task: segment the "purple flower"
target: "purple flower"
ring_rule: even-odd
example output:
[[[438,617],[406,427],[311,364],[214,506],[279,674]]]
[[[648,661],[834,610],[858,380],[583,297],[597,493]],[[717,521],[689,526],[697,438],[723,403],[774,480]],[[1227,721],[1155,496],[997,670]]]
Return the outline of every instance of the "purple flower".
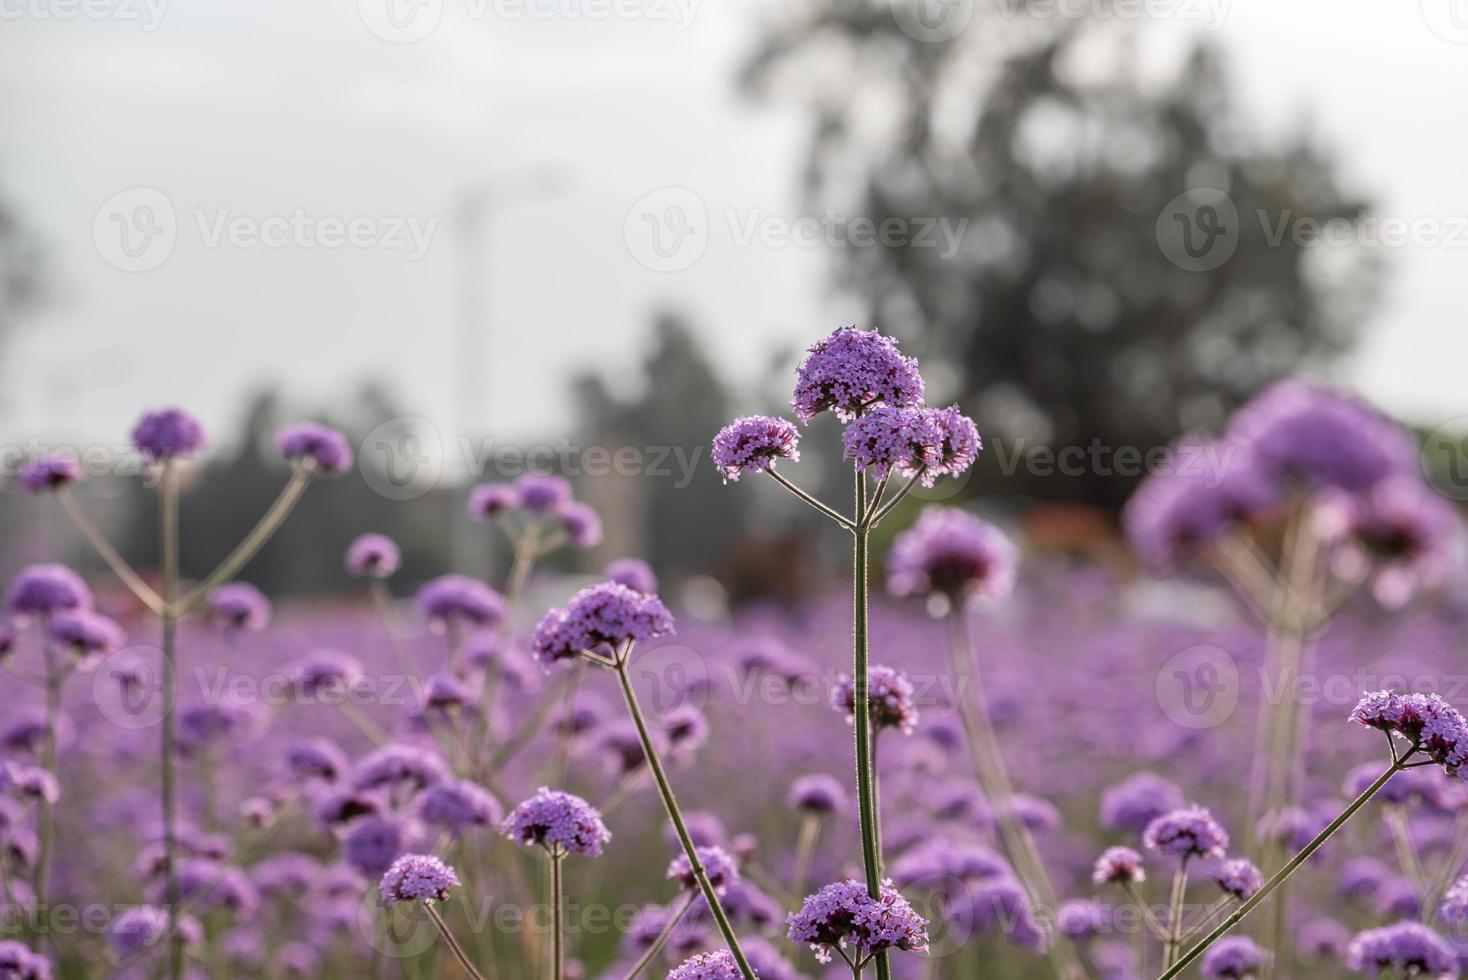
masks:
[[[696,847],[696,853],[715,892],[722,895],[729,886],[740,881],[740,876],[737,863],[733,857],[720,846]],[[667,876],[675,880],[683,887],[690,890],[700,887],[688,856],[684,853],[674,858],[667,869]]]
[[[1109,908],[1103,903],[1088,899],[1073,899],[1062,902],[1056,912],[1056,927],[1062,934],[1079,939],[1088,939],[1102,933],[1110,923],[1111,915]]]
[[[513,485],[503,483],[488,483],[475,486],[470,491],[468,509],[470,516],[481,521],[489,520],[520,506],[520,496]]]
[[[657,579],[651,567],[644,561],[629,556],[612,560],[605,566],[604,573],[608,580],[643,594],[655,594],[657,590]]]
[[[36,564],[24,567],[12,581],[7,597],[7,608],[11,615],[23,622],[33,616],[47,616],[71,610],[90,610],[93,604],[92,594],[82,578],[66,566],[55,564]]]
[[[1348,582],[1368,583],[1373,597],[1388,610],[1402,608],[1419,592],[1442,585],[1454,571],[1461,523],[1455,507],[1415,476],[1393,476],[1360,493],[1337,491],[1324,495],[1316,511],[1316,526],[1331,548],[1330,565],[1335,575]]]
[[[339,431],[314,422],[306,422],[280,429],[275,438],[276,445],[286,459],[293,462],[308,460],[313,463],[315,472],[326,475],[338,475],[350,469],[353,462],[353,451],[346,437]]]
[[[345,566],[349,573],[356,576],[384,579],[390,577],[399,567],[401,558],[398,546],[388,536],[369,532],[356,538],[349,547],[345,556]]]
[[[1419,463],[1416,449],[1400,428],[1354,395],[1301,380],[1285,380],[1265,390],[1237,412],[1229,426],[1229,436],[1251,447],[1265,469],[1278,480],[1301,479],[1354,492],[1364,489],[1393,474],[1413,471]]]
[[[169,925],[169,915],[166,909],[151,905],[139,905],[121,912],[110,924],[108,931],[108,943],[119,960],[126,959],[142,949],[150,949],[160,945],[168,935]],[[198,921],[191,916],[181,915],[176,918],[178,934],[185,945],[196,945],[202,938],[202,929]]]
[[[503,822],[502,829],[505,836],[522,844],[537,844],[547,849],[598,856],[602,853],[603,845],[612,838],[597,809],[578,796],[541,787],[536,794],[518,805]]]
[[[765,416],[751,416],[738,419],[721,429],[713,439],[712,458],[724,481],[736,481],[745,473],[757,473],[772,469],[777,459],[799,460],[799,434],[794,424],[784,419]]]
[[[13,940],[0,941],[0,976],[8,980],[52,980],[52,965],[49,959],[38,953],[33,953],[21,942]]]
[[[84,665],[90,665],[98,658],[111,653],[120,648],[124,640],[123,630],[110,618],[85,610],[60,613],[51,622],[51,640],[69,651]]]
[[[1390,691],[1367,692],[1350,715],[1351,720],[1363,725],[1399,734],[1416,745],[1434,761],[1444,766],[1448,775],[1462,778],[1468,775],[1463,769],[1468,760],[1468,721],[1453,707],[1436,694],[1396,694]]]
[[[1278,490],[1247,448],[1236,443],[1207,441],[1188,436],[1173,448],[1173,465],[1148,475],[1127,504],[1123,516],[1127,533],[1138,554],[1155,565],[1168,566],[1204,550],[1230,530],[1274,507],[1279,501]]]
[[[520,506],[537,516],[546,516],[552,514],[571,501],[572,493],[570,484],[563,478],[549,474],[527,473],[517,478],[514,485]]]
[[[1240,901],[1246,901],[1259,891],[1263,884],[1263,878],[1259,869],[1250,861],[1242,858],[1225,861],[1210,871],[1209,876],[1225,893]]]
[[[1383,862],[1378,859],[1369,857],[1360,857],[1346,861],[1337,872],[1336,881],[1336,890],[1341,897],[1349,901],[1361,901],[1373,898],[1392,874],[1391,869]]]
[[[167,408],[145,414],[133,430],[132,440],[136,448],[151,462],[159,462],[169,458],[185,459],[200,451],[205,445],[205,435],[199,422],[178,408]]]
[[[1101,798],[1100,821],[1108,829],[1140,833],[1155,819],[1163,814],[1184,807],[1185,801],[1181,789],[1171,782],[1152,773],[1143,772],[1134,775],[1104,791]]]
[[[1146,878],[1145,870],[1142,864],[1142,856],[1135,850],[1125,847],[1111,847],[1101,854],[1093,867],[1092,881],[1097,887],[1109,884],[1128,884],[1145,882]]]
[[[362,677],[362,666],[354,657],[332,650],[316,650],[288,666],[288,677],[303,699],[315,698],[323,694],[338,698],[357,686]]]
[[[21,487],[26,493],[35,494],[58,490],[80,479],[83,475],[79,462],[67,456],[54,454],[34,459],[21,470],[20,479]]]
[[[1209,980],[1245,980],[1259,975],[1268,962],[1268,954],[1245,936],[1229,936],[1220,940],[1205,953],[1200,968],[1201,975]]]
[[[1398,976],[1426,975],[1433,977],[1456,974],[1457,958],[1451,945],[1434,931],[1417,922],[1403,922],[1395,925],[1363,931],[1353,938],[1347,952],[1347,965],[1350,969],[1376,975],[1385,970],[1394,970]]]
[[[852,879],[827,885],[806,898],[800,911],[788,918],[788,935],[793,941],[809,943],[822,963],[830,962],[832,948],[853,949],[858,959],[863,960],[884,949],[898,949],[922,953],[928,949],[927,923],[889,881],[882,884],[879,899],[870,897],[866,885]]]
[[[973,933],[991,930],[1002,933],[1008,940],[1034,952],[1043,952],[1047,945],[1046,933],[1034,914],[1030,901],[1023,887],[1012,878],[1001,876],[981,880],[948,900],[945,912],[947,919],[960,923]]]
[[[300,852],[282,852],[266,859],[251,867],[251,876],[261,894],[290,900],[311,896],[316,889],[322,873],[321,865],[311,856]]]
[[[375,749],[358,762],[352,783],[359,790],[390,789],[409,787],[416,791],[445,781],[450,778],[449,768],[436,751],[426,750],[402,743],[392,743]]]
[[[416,598],[418,608],[434,630],[443,631],[449,628],[469,627],[482,628],[495,626],[502,622],[506,615],[505,599],[492,588],[478,579],[458,574],[448,574],[432,580],[421,587]]]
[[[0,663],[14,652],[17,637],[14,629],[10,626],[0,621]]]
[[[432,855],[418,854],[408,854],[396,859],[383,875],[379,886],[382,899],[387,904],[420,901],[427,903],[446,900],[450,889],[458,886],[460,882],[453,868]]]
[[[802,980],[802,975],[795,970],[774,945],[760,936],[752,936],[740,942],[747,960],[759,980]]]
[[[997,877],[1013,877],[1012,868],[1004,858],[986,845],[958,841],[945,837],[933,836],[909,850],[891,864],[891,876],[898,885],[905,887],[919,884],[925,881],[937,880],[945,885],[955,880],[970,883]]]
[[[672,616],[657,596],[640,593],[617,583],[607,582],[585,588],[574,595],[565,608],[553,608],[544,616],[535,629],[531,644],[533,654],[545,667],[560,659],[572,659],[587,651],[621,647],[625,644],[661,636],[673,632]]]
[[[503,818],[503,810],[498,800],[486,789],[465,779],[435,785],[425,790],[417,799],[418,815],[425,823],[446,828],[453,834],[459,834],[469,827],[483,827],[499,824]]]
[[[253,883],[241,868],[212,859],[195,857],[178,862],[176,873],[179,900],[206,911],[227,910],[242,918],[249,918],[259,906],[259,894]]]
[[[951,476],[961,475],[973,465],[982,449],[982,441],[973,420],[962,414],[956,405],[943,409],[929,409],[928,412],[943,434],[940,450],[940,461],[938,472]]]
[[[726,949],[713,952],[697,954],[668,973],[667,980],[743,980],[743,975],[733,955]]]
[[[835,815],[845,813],[849,804],[848,794],[843,783],[829,774],[813,774],[797,778],[792,784],[787,799],[787,805],[794,809],[817,815]]]
[[[908,407],[922,404],[924,385],[915,359],[903,356],[895,340],[874,331],[863,331],[849,326],[840,328],[808,349],[808,355],[797,370],[797,382],[791,404],[801,422],[808,422],[823,411],[832,410],[844,422],[849,422],[872,406]]]
[[[1440,909],[1440,918],[1449,925],[1461,925],[1468,924],[1468,875],[1457,879],[1444,895]]]
[[[914,687],[904,674],[892,668],[873,664],[868,671],[868,697],[869,713],[872,724],[878,728],[895,728],[907,735],[915,729],[919,716],[914,700]],[[845,712],[850,722],[855,721],[855,687],[851,678],[842,676],[832,692],[832,704],[837,710]]]
[[[396,859],[412,848],[420,840],[419,828],[408,820],[386,815],[367,815],[350,822],[343,838],[343,855],[348,863],[369,878],[384,875]]]
[[[228,632],[254,632],[264,629],[270,622],[272,609],[268,598],[251,584],[237,582],[219,586],[208,598],[205,608],[206,616],[211,623]]]
[[[1296,949],[1301,958],[1308,962],[1324,960],[1342,960],[1346,957],[1351,937],[1350,931],[1339,922],[1329,919],[1316,919],[1301,925],[1296,937]]]
[[[1150,850],[1181,859],[1193,857],[1222,857],[1228,845],[1229,839],[1227,834],[1206,809],[1195,805],[1172,811],[1157,818],[1148,825],[1143,835],[1144,846]]]
[[[854,461],[858,470],[865,471],[877,479],[885,479],[894,472],[904,476],[922,475],[923,486],[933,486],[943,467],[944,431],[926,409],[883,406],[872,410],[850,423],[843,433],[844,458]]]
[[[955,507],[930,507],[923,510],[915,524],[895,538],[888,560],[888,588],[895,595],[925,595],[942,597],[952,606],[962,606],[967,599],[979,597],[997,599],[1008,595],[1014,583],[1017,555],[1013,543],[997,528]]]
[[[603,529],[597,512],[590,505],[575,501],[571,501],[558,506],[554,515],[574,546],[582,549],[593,548],[602,541]]]

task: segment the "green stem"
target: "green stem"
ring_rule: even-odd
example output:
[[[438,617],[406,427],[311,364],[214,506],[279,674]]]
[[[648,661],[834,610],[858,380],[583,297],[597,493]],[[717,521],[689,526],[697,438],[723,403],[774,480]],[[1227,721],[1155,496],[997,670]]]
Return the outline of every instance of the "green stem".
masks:
[[[1173,880],[1167,925],[1168,929],[1168,936],[1165,947],[1164,966],[1171,966],[1176,960],[1183,932],[1182,922],[1187,883],[1187,868],[1190,856],[1186,855],[1181,858]]]
[[[625,976],[623,980],[635,980],[663,948],[698,896],[698,892],[689,890],[680,906],[673,913],[664,927],[652,943]]]
[[[57,726],[59,722],[62,676],[55,648],[50,635],[50,617],[40,616],[38,623],[45,666],[45,726],[39,762],[41,767],[59,779],[57,768]],[[40,799],[38,813],[39,847],[32,880],[36,909],[42,914],[47,908],[49,866],[54,838],[54,807],[43,794]],[[44,929],[34,928],[32,936],[32,948],[40,951]]]
[[[1338,816],[1293,858],[1276,873],[1256,894],[1243,904],[1202,940],[1168,968],[1158,980],[1171,980],[1200,957],[1207,949],[1231,930],[1288,879],[1290,875],[1330,838],[1400,770],[1416,749],[1416,745],[1400,757]]]
[[[565,852],[554,850],[550,852],[551,866],[551,912],[553,917],[552,946],[553,980],[564,980],[564,961],[565,929],[563,907],[563,891],[562,868]]]
[[[773,479],[806,503],[849,530],[855,530],[855,525],[852,521],[803,490],[782,476],[772,467],[765,471]],[[857,505],[859,510],[863,505],[863,500],[859,500]]]
[[[649,767],[657,783],[664,805],[700,888],[731,954],[746,980],[757,980],[756,975],[746,959],[730,921],[712,885],[685,823],[671,785],[645,722],[627,667],[631,649],[619,654],[615,668],[626,704],[635,726]]]
[[[474,966],[463,949],[453,935],[444,921],[431,903],[424,902],[424,907],[452,951],[472,980],[484,980],[483,976]]]
[[[160,788],[164,844],[163,871],[165,882],[165,897],[169,919],[169,975],[172,980],[180,980],[183,964],[183,945],[177,928],[179,895],[176,864],[175,785],[175,762],[176,636],[179,611],[175,599],[179,581],[178,485],[175,464],[171,459],[165,459],[162,465],[160,492],[161,562],[162,566],[161,657],[162,712],[160,746]]]

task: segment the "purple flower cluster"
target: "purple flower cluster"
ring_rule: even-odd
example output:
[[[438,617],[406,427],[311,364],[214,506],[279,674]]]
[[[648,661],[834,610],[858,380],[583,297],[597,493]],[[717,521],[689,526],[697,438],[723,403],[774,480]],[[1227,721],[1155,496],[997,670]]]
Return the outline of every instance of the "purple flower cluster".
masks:
[[[53,974],[51,961],[47,957],[29,950],[23,943],[13,940],[0,941],[0,976],[9,980],[51,980]]]
[[[136,448],[151,462],[160,462],[166,459],[185,459],[203,449],[206,441],[203,429],[198,421],[178,408],[167,408],[146,413],[133,430],[132,440]]]
[[[1442,585],[1455,570],[1460,520],[1453,505],[1418,478],[1394,475],[1357,494],[1338,491],[1323,495],[1316,512],[1316,527],[1331,547],[1330,568],[1342,580],[1357,584],[1369,582],[1372,595],[1384,607],[1395,610],[1404,606],[1419,592]]]
[[[868,698],[869,714],[873,725],[878,728],[895,728],[905,734],[911,734],[919,721],[919,712],[915,703],[913,683],[902,672],[886,666],[872,665],[868,671]],[[831,701],[834,708],[845,713],[849,721],[855,722],[855,685],[850,677],[842,677],[832,691]]]
[[[1403,922],[1394,925],[1362,931],[1352,939],[1347,952],[1347,965],[1352,969],[1375,975],[1388,970],[1401,977],[1427,976],[1436,977],[1456,975],[1458,959],[1453,947],[1436,932],[1418,922]]]
[[[1173,783],[1154,774],[1143,772],[1134,775],[1104,791],[1101,799],[1099,817],[1103,826],[1115,830],[1142,833],[1152,821],[1166,813],[1184,807],[1185,800],[1181,789]]]
[[[505,836],[522,844],[535,844],[550,850],[558,848],[566,852],[598,856],[611,836],[598,810],[582,798],[574,795],[541,787],[536,794],[516,806],[503,823],[502,830]]]
[[[615,582],[606,582],[585,588],[575,594],[564,608],[552,608],[538,623],[531,640],[531,651],[543,665],[548,666],[558,660],[573,659],[585,651],[598,651],[669,634],[674,630],[671,613],[656,595],[641,593]]]
[[[427,903],[446,900],[450,889],[458,886],[460,882],[454,869],[434,856],[422,854],[407,854],[396,859],[382,877],[379,888],[382,899],[387,904],[421,901]]]
[[[594,547],[602,539],[602,528],[595,510],[583,503],[574,500],[571,484],[561,477],[549,474],[527,473],[517,478],[513,484],[493,483],[477,485],[470,491],[469,512],[475,520],[486,521],[516,512],[532,522],[547,521],[560,528],[572,545],[583,548]]]
[[[927,923],[888,880],[881,885],[879,898],[872,899],[865,884],[852,880],[830,883],[806,898],[799,912],[788,916],[788,935],[792,940],[809,944],[822,964],[830,961],[833,949],[854,950],[857,957],[863,959],[888,948],[923,953],[928,947]]]
[[[360,536],[351,543],[345,555],[345,565],[349,573],[357,577],[388,578],[398,569],[401,559],[400,551],[393,540],[382,534],[369,533]]]
[[[650,566],[639,558],[623,557],[610,561],[603,570],[607,580],[644,594],[656,594],[658,586],[657,577]]]
[[[1223,857],[1229,842],[1228,834],[1204,807],[1191,806],[1169,812],[1153,820],[1144,831],[1143,843],[1146,848],[1179,859],[1192,858]]]
[[[51,622],[51,638],[56,644],[70,652],[82,666],[93,666],[97,659],[113,652],[120,648],[124,640],[123,630],[112,620],[99,614],[84,610],[77,610],[59,614]]]
[[[1129,538],[1141,556],[1154,564],[1166,566],[1191,557],[1215,543],[1225,533],[1264,514],[1280,502],[1279,490],[1247,446],[1232,442],[1208,442],[1189,437],[1173,448],[1174,465],[1148,476],[1125,507],[1124,522]]]
[[[441,827],[454,834],[459,834],[471,827],[485,827],[497,825],[503,820],[503,810],[499,802],[489,790],[465,780],[436,783],[426,789],[417,799],[418,817],[427,824]]]
[[[952,606],[960,607],[970,598],[1000,599],[1008,594],[1014,583],[1017,555],[1014,544],[994,526],[957,508],[931,507],[924,510],[912,527],[896,537],[888,557],[888,588],[895,595],[922,595],[943,597]]]
[[[699,861],[702,865],[711,885],[717,894],[723,894],[729,887],[741,880],[737,861],[723,848],[718,846],[695,847]],[[669,865],[667,875],[679,883],[683,888],[691,890],[700,887],[687,854],[678,854]]]
[[[727,949],[718,951],[696,954],[668,973],[667,980],[743,980],[743,975],[731,953]]]
[[[791,808],[816,815],[844,814],[849,804],[848,794],[843,783],[832,776],[825,774],[814,774],[798,778],[793,782],[786,802]]]
[[[1468,924],[1468,875],[1457,879],[1444,895],[1440,906],[1439,915],[1443,922],[1457,926]]]
[[[831,410],[844,422],[849,422],[872,406],[907,407],[922,404],[924,384],[915,359],[902,355],[895,339],[873,331],[865,331],[849,326],[840,328],[808,349],[808,355],[797,370],[797,382],[791,405],[800,421],[808,422],[823,411]]]
[[[1110,884],[1128,884],[1144,882],[1147,878],[1141,855],[1133,849],[1120,846],[1107,849],[1099,858],[1094,865],[1092,877],[1093,883],[1098,886]]]
[[[243,582],[235,582],[219,586],[209,597],[205,606],[205,617],[214,625],[227,632],[255,632],[263,629],[270,623],[272,608],[266,596],[253,586]]]
[[[36,459],[27,464],[20,472],[20,485],[26,493],[35,494],[58,490],[80,479],[83,474],[79,463],[71,457],[62,455],[48,455]]]
[[[447,574],[432,580],[421,587],[416,598],[417,607],[434,630],[494,627],[502,622],[507,612],[504,597],[482,581],[465,575]]]
[[[275,438],[276,445],[286,459],[293,462],[303,461],[312,463],[314,472],[325,475],[339,475],[351,468],[354,456],[350,443],[341,432],[318,423],[306,422],[284,428],[278,432]]]
[[[1259,869],[1249,860],[1240,858],[1224,861],[1210,871],[1209,876],[1220,888],[1226,894],[1240,901],[1246,901],[1259,891],[1263,884],[1263,877]]]
[[[743,473],[757,473],[772,469],[777,459],[799,460],[798,432],[794,424],[784,419],[765,416],[751,416],[738,419],[721,429],[713,439],[712,458],[724,481],[737,481]]]
[[[853,460],[857,467],[878,479],[885,479],[893,473],[909,477],[920,475],[923,486],[932,487],[941,475],[959,475],[971,466],[977,458],[980,443],[976,425],[955,408],[939,409],[882,406],[871,410],[850,423],[843,432],[844,458]]]
[[[1200,969],[1201,975],[1208,980],[1245,980],[1259,976],[1268,964],[1269,955],[1250,939],[1242,936],[1231,936],[1220,940],[1204,954]]]
[[[39,564],[26,566],[13,579],[8,592],[6,604],[8,612],[21,622],[36,616],[50,616],[73,610],[89,610],[93,604],[92,592],[78,574],[66,567],[58,564]]]
[[[1436,694],[1399,694],[1389,691],[1367,692],[1350,715],[1351,720],[1363,725],[1402,736],[1444,767],[1448,775],[1463,778],[1468,775],[1463,770],[1464,763],[1468,761],[1468,722],[1461,713]]]

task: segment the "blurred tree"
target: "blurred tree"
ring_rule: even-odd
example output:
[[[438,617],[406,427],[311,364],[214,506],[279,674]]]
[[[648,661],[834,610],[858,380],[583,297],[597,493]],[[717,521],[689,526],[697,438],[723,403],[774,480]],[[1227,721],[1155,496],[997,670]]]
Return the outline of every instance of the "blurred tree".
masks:
[[[842,283],[869,301],[872,321],[923,356],[932,401],[959,401],[977,418],[989,444],[979,482],[1002,478],[1005,491],[1114,505],[1124,499],[1136,474],[1118,474],[1111,453],[1120,447],[1156,448],[1187,428],[1214,426],[1242,399],[1273,379],[1332,358],[1350,346],[1375,294],[1375,265],[1363,251],[1311,245],[1280,229],[1310,229],[1299,222],[1357,221],[1365,205],[1340,190],[1330,160],[1304,137],[1268,147],[1231,113],[1219,57],[1201,44],[1169,66],[1144,42],[1152,36],[1114,20],[1066,18],[1047,0],[1003,0],[997,9],[954,0],[943,11],[973,18],[957,36],[943,41],[942,21],[920,19],[925,0],[813,0],[799,17],[769,31],[743,78],[748,90],[804,101],[813,119],[804,179],[812,210],[862,216],[879,229],[892,218],[910,239],[842,248]],[[1066,474],[1023,462],[1024,449],[1038,445],[1100,449]]]
[[[10,202],[0,198],[0,343],[4,342],[12,331],[20,314],[39,298],[41,285],[41,253],[34,238],[23,224],[18,212]]]

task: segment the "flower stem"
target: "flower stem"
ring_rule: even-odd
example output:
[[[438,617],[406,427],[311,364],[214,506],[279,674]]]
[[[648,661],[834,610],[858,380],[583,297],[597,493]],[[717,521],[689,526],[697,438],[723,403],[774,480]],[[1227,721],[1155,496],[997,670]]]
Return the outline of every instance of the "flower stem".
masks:
[[[769,476],[796,496],[849,530],[855,530],[855,523],[783,477],[772,467],[766,471]],[[857,508],[863,507],[860,499]]]
[[[56,648],[51,638],[49,616],[41,616],[38,621],[45,668],[45,727],[39,760],[41,767],[59,779],[57,768],[58,751],[57,727],[59,723],[62,676],[57,660]],[[39,839],[38,854],[33,871],[33,889],[36,909],[40,911],[47,909],[49,861],[53,846],[55,817],[53,804],[42,793],[38,809]],[[45,929],[36,928],[32,937],[32,947],[39,951]]]
[[[697,897],[699,892],[689,890],[681,904],[671,916],[661,932],[625,976],[623,980],[634,980],[651,962],[662,949]]]
[[[564,961],[565,929],[563,907],[563,890],[562,867],[565,854],[564,850],[554,849],[549,852],[551,862],[550,875],[551,881],[550,892],[551,912],[553,917],[552,940],[552,958],[553,980],[564,980]]]
[[[1288,879],[1290,875],[1330,838],[1398,772],[1415,750],[1415,746],[1391,765],[1359,796],[1351,803],[1324,829],[1272,877],[1255,895],[1245,902],[1202,940],[1168,968],[1158,980],[1171,980],[1200,957],[1207,949],[1231,930]]]
[[[169,976],[174,980],[182,976],[183,946],[178,930],[178,909],[179,897],[176,862],[175,792],[175,760],[176,638],[178,611],[175,600],[179,579],[178,485],[175,464],[171,459],[164,459],[160,478],[160,539],[162,575],[161,648],[160,672],[162,704],[160,747],[160,799],[163,825],[165,897],[169,920]]]
[[[626,704],[639,736],[647,764],[655,779],[667,813],[681,844],[696,879],[731,954],[746,980],[757,980],[756,975],[746,959],[729,919],[712,885],[687,828],[671,785],[649,732],[628,671],[629,650],[623,650],[618,657],[615,668]]]
[[[463,949],[453,935],[445,922],[431,903],[424,903],[424,907],[457,959],[464,968],[472,980],[484,980],[483,976],[474,966]]]
[[[822,826],[822,819],[818,814],[808,813],[803,819],[798,838],[793,880],[793,896],[798,900],[804,895],[816,844],[819,839]]]
[[[93,549],[134,595],[156,615],[161,612],[163,601],[126,562],[97,527],[86,515],[63,486],[56,491],[55,496],[58,502],[73,524]]]
[[[1177,957],[1183,931],[1182,922],[1188,877],[1187,870],[1190,856],[1184,855],[1180,860],[1174,877],[1167,921],[1168,935],[1165,946],[1164,959],[1164,967],[1171,966]]]

